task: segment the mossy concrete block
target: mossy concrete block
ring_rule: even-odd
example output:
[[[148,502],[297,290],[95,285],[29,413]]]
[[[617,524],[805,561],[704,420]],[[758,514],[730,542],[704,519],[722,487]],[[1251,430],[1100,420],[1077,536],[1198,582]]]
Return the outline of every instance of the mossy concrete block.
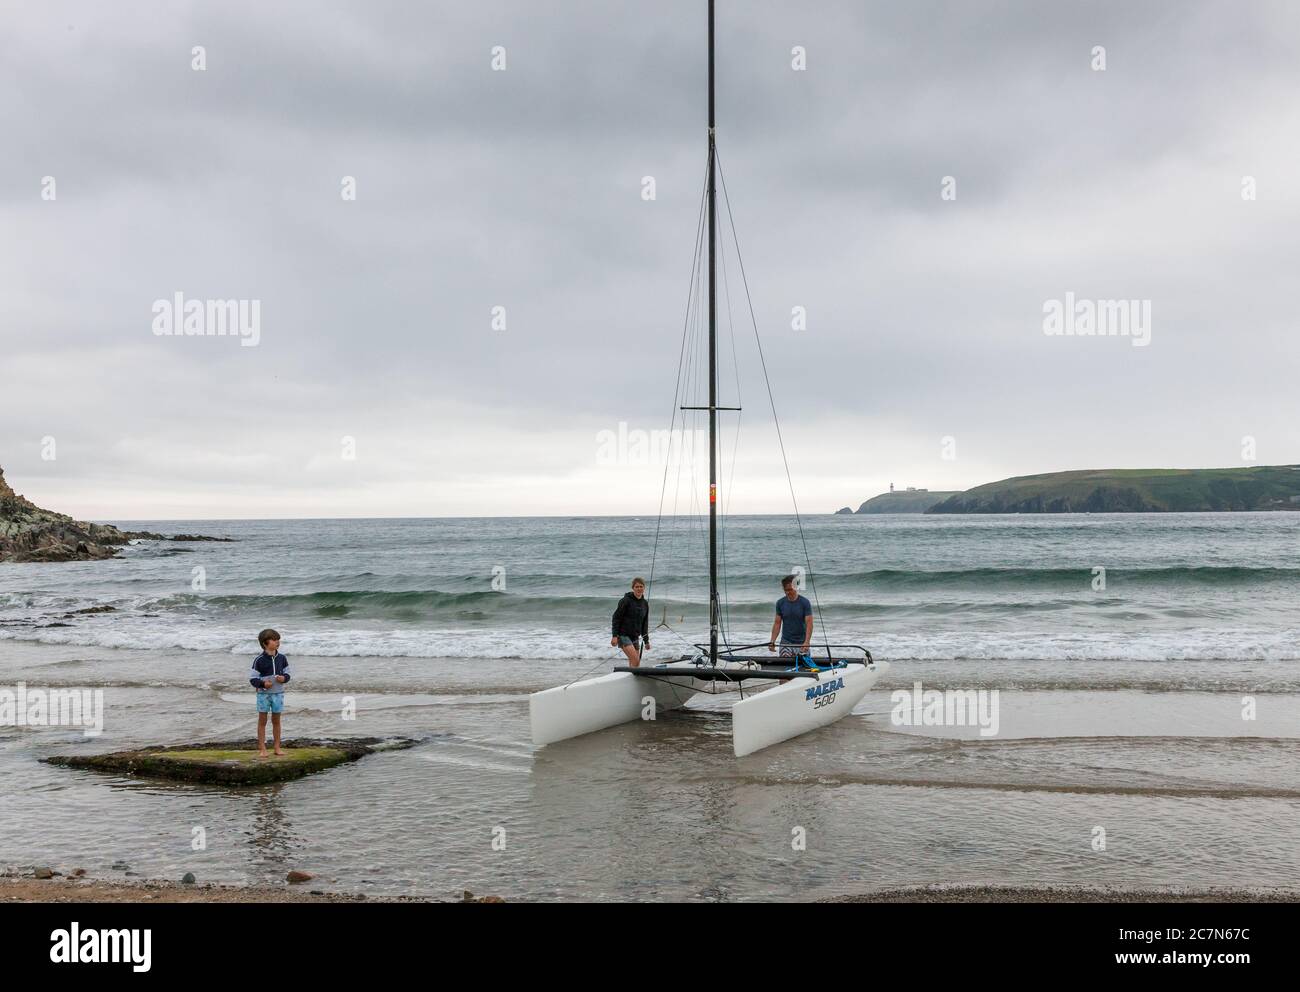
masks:
[[[83,756],[55,756],[43,760],[56,765],[144,777],[223,785],[254,785],[290,780],[360,758],[376,751],[412,747],[416,740],[364,738],[337,740],[298,739],[283,742],[284,755],[259,758],[256,745],[249,741],[192,743]]]

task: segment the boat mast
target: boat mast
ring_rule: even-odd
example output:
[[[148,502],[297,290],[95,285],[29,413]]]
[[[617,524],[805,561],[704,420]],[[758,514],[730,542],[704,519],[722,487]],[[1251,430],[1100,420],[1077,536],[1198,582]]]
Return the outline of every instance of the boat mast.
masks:
[[[716,309],[716,269],[715,246],[716,228],[714,74],[714,0],[708,0],[708,177],[707,181],[709,296],[709,481],[710,663],[716,664],[718,657],[719,620],[720,616],[718,590],[717,553],[717,370]]]

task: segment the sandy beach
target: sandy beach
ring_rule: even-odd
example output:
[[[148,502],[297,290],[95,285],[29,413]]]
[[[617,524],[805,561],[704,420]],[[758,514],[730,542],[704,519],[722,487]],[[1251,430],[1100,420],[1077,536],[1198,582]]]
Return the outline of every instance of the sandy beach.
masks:
[[[465,892],[442,899],[387,895],[379,898],[371,898],[362,893],[339,893],[314,888],[308,883],[273,885],[228,885],[178,882],[169,880],[121,880],[93,879],[62,874],[46,879],[32,877],[32,869],[12,869],[0,876],[0,902],[23,903],[357,903],[367,902],[410,903],[434,902],[449,903],[493,903],[506,901],[499,897]]]
[[[298,884],[248,886],[191,884],[160,880],[128,882],[59,876],[47,880],[9,875],[0,878],[0,902],[35,903],[335,903],[385,902],[389,903],[504,902],[498,897],[462,893],[461,898],[435,899],[383,896],[374,899],[362,894],[329,892]],[[899,888],[823,899],[819,902],[848,904],[991,903],[1300,903],[1300,892],[1289,890],[1209,889],[1128,889],[1115,887],[938,885]]]
[[[995,886],[961,885],[957,886],[924,886],[829,898],[821,901],[831,903],[1115,903],[1126,904],[1159,903],[1300,903],[1300,892],[1287,890],[1207,889],[1128,889],[1115,887],[1057,886]]]

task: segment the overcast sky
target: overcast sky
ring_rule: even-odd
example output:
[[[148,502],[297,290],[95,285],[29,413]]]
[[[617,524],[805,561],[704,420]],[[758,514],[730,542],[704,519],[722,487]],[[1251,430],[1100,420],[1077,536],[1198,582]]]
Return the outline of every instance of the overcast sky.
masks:
[[[0,465],[15,488],[43,505],[93,519],[648,513],[658,505],[663,466],[602,448],[601,432],[666,430],[671,412],[705,160],[705,2],[121,2],[44,0],[0,5]],[[805,512],[855,505],[890,484],[959,489],[1013,475],[1077,468],[1243,465],[1243,438],[1253,437],[1258,464],[1300,463],[1296,278],[1300,251],[1300,4],[1248,2],[775,2],[718,0],[718,140],[796,491]],[[743,414],[730,511],[787,512],[790,502],[735,266],[729,268]],[[1151,340],[1045,335],[1044,303],[1077,298],[1150,300]],[[155,335],[153,304],[181,292],[186,298],[259,300],[260,338]],[[723,400],[736,398],[728,336]],[[806,307],[807,329],[791,329],[792,308]]]

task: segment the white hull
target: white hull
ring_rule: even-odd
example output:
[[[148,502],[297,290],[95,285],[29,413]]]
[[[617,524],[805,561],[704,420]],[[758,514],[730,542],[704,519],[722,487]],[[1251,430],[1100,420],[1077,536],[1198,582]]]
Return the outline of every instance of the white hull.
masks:
[[[874,668],[855,663],[822,675],[821,680],[792,679],[778,686],[737,702],[732,708],[734,754],[740,757],[825,726],[848,715],[888,667],[886,662],[875,662]]]
[[[656,713],[679,708],[705,685],[690,677],[669,680],[639,677],[630,673],[619,672],[530,694],[530,717],[533,743],[540,746],[583,735],[642,718],[648,696],[654,700]]]
[[[649,699],[653,699],[655,713],[681,708],[697,692],[708,691],[717,684],[687,676],[645,677],[622,672],[612,674],[530,694],[530,716],[533,744],[543,746],[645,718]],[[819,679],[795,678],[761,690],[751,682],[744,698],[732,706],[734,754],[739,757],[830,724],[848,714],[889,666],[878,661],[872,668],[857,663],[823,673]]]

